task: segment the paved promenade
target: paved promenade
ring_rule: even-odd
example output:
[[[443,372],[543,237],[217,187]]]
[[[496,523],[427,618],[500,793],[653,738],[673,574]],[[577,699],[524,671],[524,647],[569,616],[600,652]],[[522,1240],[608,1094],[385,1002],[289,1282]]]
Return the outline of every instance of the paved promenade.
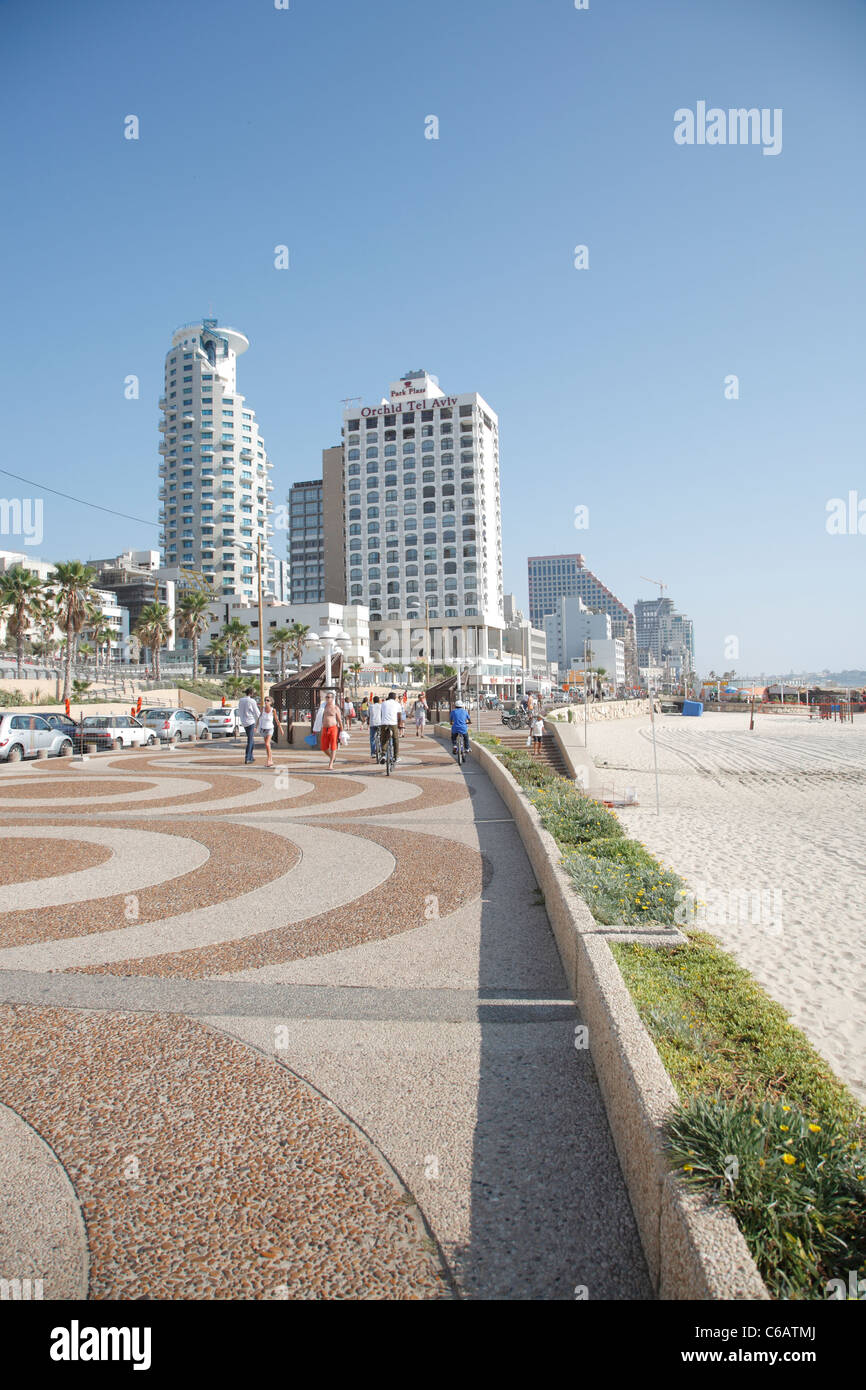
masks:
[[[471,762],[461,770],[435,740],[405,737],[397,773],[389,779],[365,757],[366,734],[356,731],[332,774],[318,751],[277,749],[277,770],[243,765],[241,746],[223,742],[0,767],[0,1278],[43,1279],[44,1298],[147,1299],[202,1298],[572,1299],[579,1285],[590,1299],[651,1297],[642,1254],[588,1052],[573,1048],[575,1022],[549,924],[516,829],[485,775]]]

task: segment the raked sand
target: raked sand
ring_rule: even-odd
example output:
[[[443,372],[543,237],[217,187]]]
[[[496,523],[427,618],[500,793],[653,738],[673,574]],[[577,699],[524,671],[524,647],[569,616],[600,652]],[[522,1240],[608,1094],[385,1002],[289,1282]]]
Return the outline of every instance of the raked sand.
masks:
[[[855,1093],[866,1099],[866,715],[844,725],[789,715],[758,715],[754,732],[748,730],[748,714],[705,714],[699,718],[656,716],[661,811],[656,815],[650,718],[644,717],[589,726],[589,749],[603,782],[620,791],[634,786],[640,807],[618,812],[629,832],[684,878],[691,890],[706,903],[706,921],[694,923],[713,933],[784,1007]]]

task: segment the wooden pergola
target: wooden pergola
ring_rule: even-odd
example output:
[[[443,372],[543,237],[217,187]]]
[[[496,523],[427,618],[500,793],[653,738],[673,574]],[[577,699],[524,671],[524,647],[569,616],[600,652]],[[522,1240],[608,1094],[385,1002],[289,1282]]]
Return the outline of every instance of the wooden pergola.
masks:
[[[300,713],[309,713],[311,727],[324,690],[334,690],[338,705],[343,706],[343,654],[339,650],[331,656],[331,684],[326,683],[324,660],[270,687],[269,694],[280,721],[286,726],[288,743],[292,743],[292,724],[300,721]]]
[[[455,702],[457,689],[457,674],[445,678],[425,691],[425,697],[431,713],[431,722],[438,722],[439,716],[439,709],[442,704],[446,705],[449,711],[453,708]]]

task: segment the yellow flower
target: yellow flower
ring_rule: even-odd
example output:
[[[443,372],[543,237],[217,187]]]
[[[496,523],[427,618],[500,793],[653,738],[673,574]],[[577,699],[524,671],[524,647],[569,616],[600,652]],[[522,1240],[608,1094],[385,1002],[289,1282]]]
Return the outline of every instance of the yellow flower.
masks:
[[[782,1160],[785,1164],[789,1165],[793,1165],[796,1161],[794,1155],[787,1153],[782,1156]]]
[[[765,1165],[765,1161],[762,1157],[759,1160],[759,1166],[764,1167]]]
[[[783,1131],[787,1132],[789,1128],[789,1126],[785,1125],[780,1125],[780,1129]]]
[[[787,1105],[783,1105],[782,1108],[783,1111],[787,1112],[791,1110],[791,1107]]]
[[[821,1126],[813,1123],[810,1123],[808,1127],[812,1133],[817,1133],[821,1131]]]
[[[693,1165],[687,1164],[688,1165],[683,1165],[683,1169],[688,1172],[693,1171]]]

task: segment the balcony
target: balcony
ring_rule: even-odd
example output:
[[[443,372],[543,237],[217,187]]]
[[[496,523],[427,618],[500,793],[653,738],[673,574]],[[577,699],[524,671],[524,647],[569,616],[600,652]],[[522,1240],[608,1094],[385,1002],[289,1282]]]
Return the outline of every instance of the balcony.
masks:
[[[160,409],[165,409],[166,405],[166,399],[165,395],[159,397],[158,404]]]
[[[190,411],[185,411],[181,418],[183,422],[189,422],[194,423],[196,419],[195,414]]]
[[[165,455],[168,451],[168,446],[165,442],[161,442],[158,446],[158,452]]]

